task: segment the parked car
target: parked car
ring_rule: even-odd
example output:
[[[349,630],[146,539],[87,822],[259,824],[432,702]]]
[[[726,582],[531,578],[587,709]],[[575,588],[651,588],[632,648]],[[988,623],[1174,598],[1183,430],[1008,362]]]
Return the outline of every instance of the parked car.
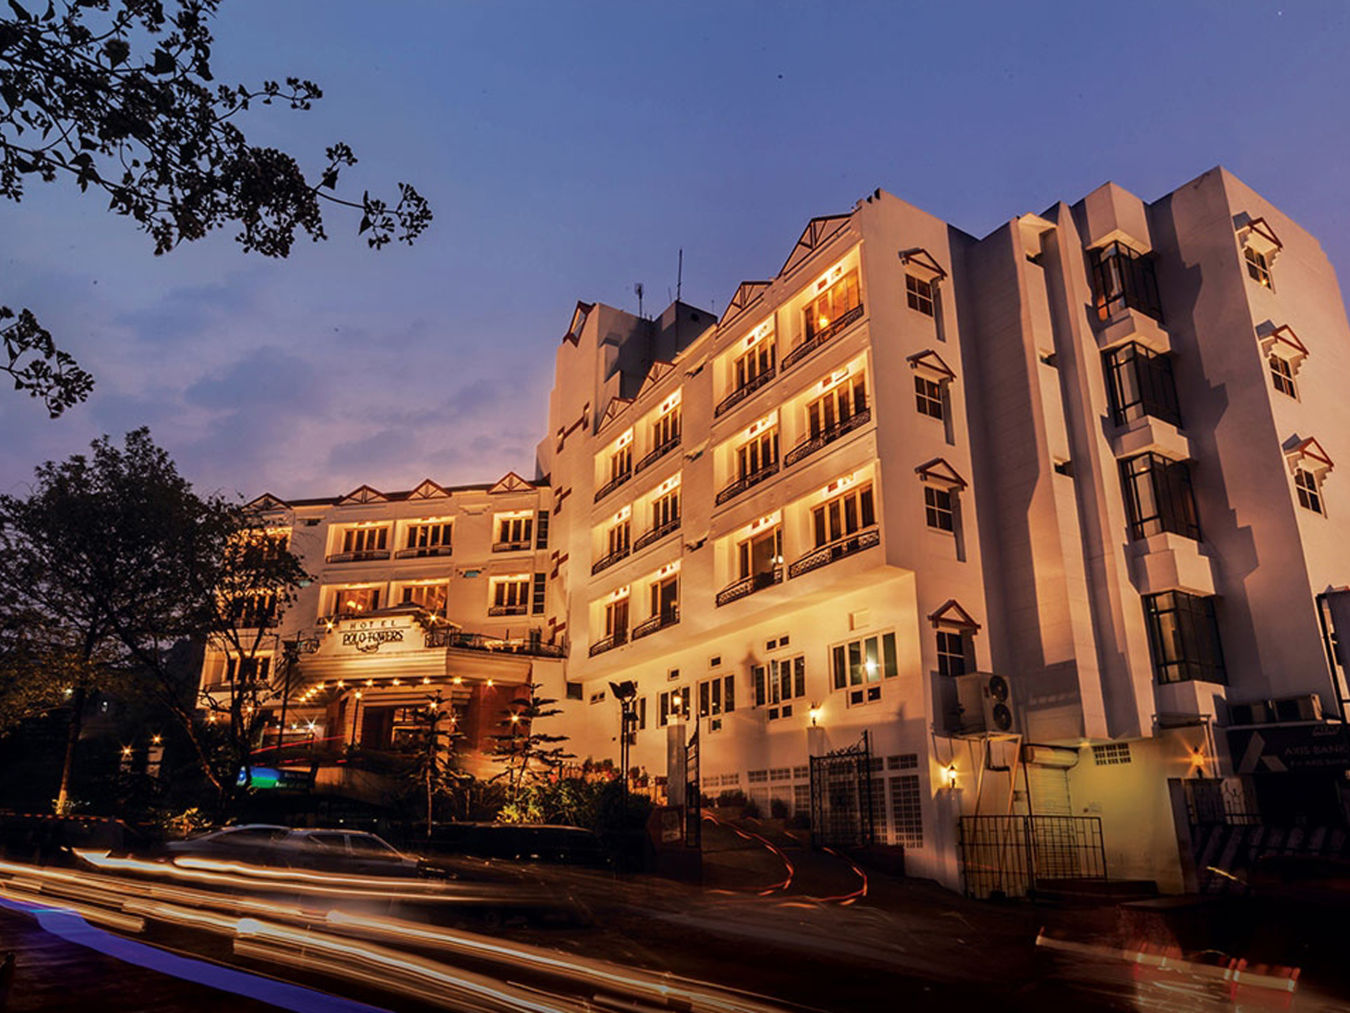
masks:
[[[186,856],[361,875],[416,875],[421,865],[417,859],[403,854],[374,833],[344,829],[296,829],[264,824],[249,824],[225,828],[182,841],[170,842],[166,847],[170,859]]]

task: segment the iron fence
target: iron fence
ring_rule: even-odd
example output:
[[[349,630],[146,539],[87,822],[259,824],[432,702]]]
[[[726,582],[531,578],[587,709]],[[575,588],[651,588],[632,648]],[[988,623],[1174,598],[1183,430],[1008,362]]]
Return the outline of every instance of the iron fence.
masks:
[[[1105,881],[1107,877],[1105,854],[1100,817],[1087,816],[986,815],[960,817],[960,849],[966,894],[974,898],[1035,896],[1036,892],[1072,881],[1092,880]]]

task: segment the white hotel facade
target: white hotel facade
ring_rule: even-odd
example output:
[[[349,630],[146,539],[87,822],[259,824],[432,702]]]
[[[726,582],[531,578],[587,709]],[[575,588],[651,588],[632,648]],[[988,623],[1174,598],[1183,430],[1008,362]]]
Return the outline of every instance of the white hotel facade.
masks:
[[[1315,239],[1225,170],[1215,169],[1149,205],[1113,184],[975,238],[879,190],[845,214],[812,219],[776,276],[741,284],[721,318],[678,302],[652,321],[604,305],[579,303],[561,344],[536,477],[450,490],[428,481],[409,493],[357,492],[331,500],[259,501],[317,578],[290,612],[280,639],[300,646],[288,721],[315,722],[325,738],[390,747],[428,685],[454,699],[469,750],[481,750],[520,684],[530,680],[565,707],[551,722],[578,756],[619,760],[620,712],[609,683],[634,679],[638,698],[629,764],[665,774],[670,724],[699,733],[703,793],[739,790],[761,805],[810,810],[809,759],[868,739],[876,838],[905,848],[907,870],[961,887],[960,816],[1026,813],[1097,817],[1110,876],[1187,887],[1182,781],[1203,781],[1246,807],[1318,824],[1347,821],[1346,675],[1334,634],[1350,635],[1350,491],[1339,489],[1333,466],[1350,452],[1350,332],[1335,275]],[[225,658],[208,654],[203,679],[207,692],[233,674]],[[448,632],[423,634],[416,609],[436,612]]]

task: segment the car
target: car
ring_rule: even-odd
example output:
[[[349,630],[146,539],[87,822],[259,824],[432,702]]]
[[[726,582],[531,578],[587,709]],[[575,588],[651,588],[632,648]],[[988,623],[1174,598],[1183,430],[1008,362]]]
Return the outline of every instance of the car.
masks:
[[[374,833],[344,829],[291,828],[265,824],[247,824],[224,828],[182,841],[171,842],[165,846],[170,858],[191,857],[361,875],[417,875],[420,869],[420,861],[402,853]]]

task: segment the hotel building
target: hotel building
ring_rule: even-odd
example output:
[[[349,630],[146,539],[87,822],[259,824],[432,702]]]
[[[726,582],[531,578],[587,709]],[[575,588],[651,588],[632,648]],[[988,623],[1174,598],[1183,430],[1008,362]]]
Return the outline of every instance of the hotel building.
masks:
[[[1350,333],[1335,275],[1315,239],[1228,172],[1217,168],[1150,204],[1109,183],[1077,202],[1014,218],[980,240],[879,190],[843,214],[812,219],[773,278],[741,283],[720,317],[677,301],[656,320],[580,302],[557,351],[555,380],[534,483],[511,475],[494,486],[381,494],[366,488],[336,501],[263,501],[318,578],[286,620],[305,686],[296,719],[324,721],[330,735],[395,744],[410,687],[449,683],[466,725],[483,730],[525,680],[565,703],[552,723],[579,756],[617,759],[623,733],[633,766],[664,775],[671,743],[698,732],[702,792],[741,791],[766,811],[837,812],[840,786],[811,761],[865,742],[860,771],[875,840],[904,847],[907,870],[967,889],[978,817],[1022,815],[1062,819],[1117,879],[1153,880],[1169,892],[1194,886],[1185,826],[1213,805],[1316,826],[1347,822],[1346,675],[1335,631],[1350,631],[1350,532],[1333,469],[1350,433]],[[636,682],[635,722],[623,731],[611,681]],[[418,606],[434,612],[452,633],[412,631]],[[230,675],[225,658],[207,658],[207,683]],[[402,637],[375,644],[360,635],[388,628]]]

